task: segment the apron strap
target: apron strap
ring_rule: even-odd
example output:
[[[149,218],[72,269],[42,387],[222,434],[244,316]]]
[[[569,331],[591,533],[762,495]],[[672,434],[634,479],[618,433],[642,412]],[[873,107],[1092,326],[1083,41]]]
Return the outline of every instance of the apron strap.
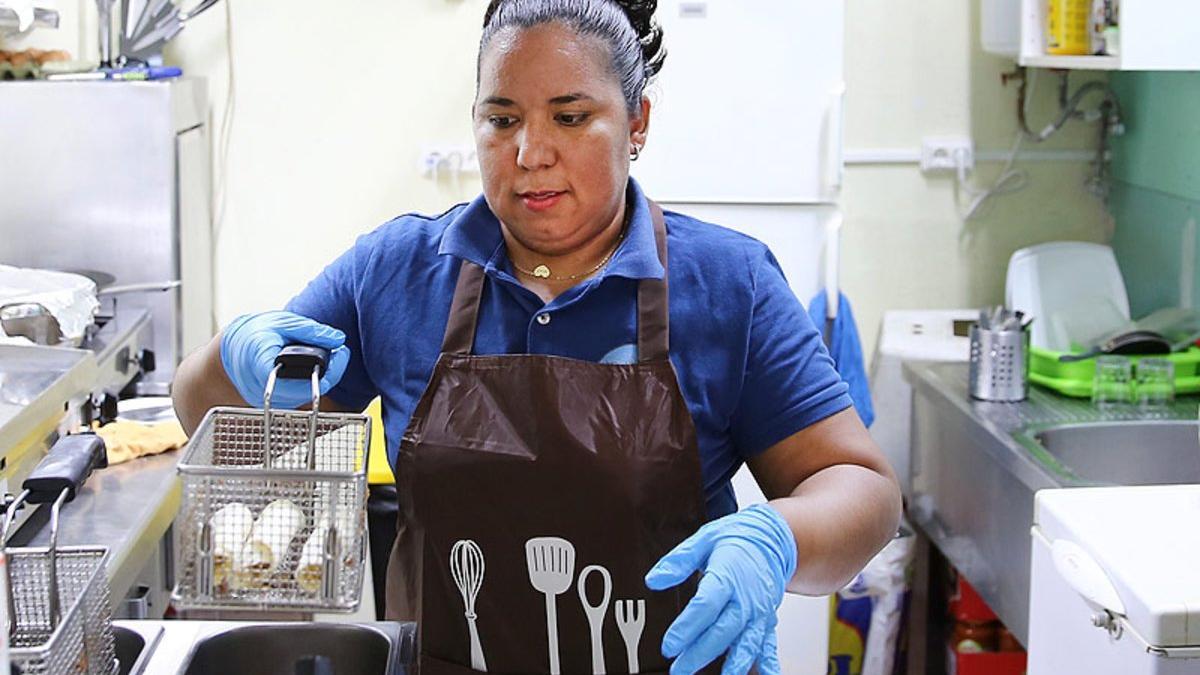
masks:
[[[666,276],[667,264],[667,248],[665,222],[662,210],[655,202],[649,201],[659,259],[664,269],[664,277],[660,279],[641,279],[638,288],[638,345],[639,361],[644,362],[663,360],[669,358],[669,329],[668,292]],[[469,355],[473,352],[479,309],[486,275],[482,267],[465,259],[461,264],[441,349],[442,353]]]
[[[638,353],[640,362],[662,361],[669,357],[669,314],[667,272],[668,265],[666,228],[662,208],[652,200],[647,200],[651,214],[659,259],[664,269],[663,279],[640,279],[638,290]]]
[[[442,353],[468,355],[472,353],[482,292],[486,276],[482,267],[468,260],[463,260],[460,269],[442,345]]]

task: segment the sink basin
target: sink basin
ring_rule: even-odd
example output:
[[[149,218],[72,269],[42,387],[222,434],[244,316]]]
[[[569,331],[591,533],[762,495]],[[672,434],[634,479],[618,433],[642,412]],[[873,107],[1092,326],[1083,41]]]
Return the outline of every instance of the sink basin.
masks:
[[[119,675],[128,675],[133,672],[133,667],[145,648],[145,639],[138,633],[127,628],[115,627],[113,629],[116,656],[119,662],[120,666],[118,671]]]
[[[150,636],[122,625],[113,625],[113,630],[115,653],[119,663],[118,675],[139,675],[144,671],[152,652],[162,634],[162,629],[156,627],[147,629]],[[146,647],[149,640],[149,648]]]
[[[245,673],[260,675],[294,675],[296,663],[307,657],[320,656],[328,658],[333,672],[369,675],[398,675],[404,671],[397,666],[411,659],[414,645],[414,626],[410,624],[380,624],[376,625],[302,623],[291,624],[252,625],[223,631],[203,638],[196,643],[184,671],[186,675]]]
[[[1061,426],[1032,430],[1032,438],[1065,468],[1085,481],[1108,484],[1129,485],[1200,483],[1200,427],[1196,422],[1179,420],[1112,422]]]

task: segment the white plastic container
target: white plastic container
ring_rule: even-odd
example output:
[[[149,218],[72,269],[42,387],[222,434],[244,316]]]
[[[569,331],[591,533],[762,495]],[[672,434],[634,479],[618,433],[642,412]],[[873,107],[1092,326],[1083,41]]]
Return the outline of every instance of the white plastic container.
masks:
[[[996,55],[1016,58],[1020,51],[1020,18],[1021,4],[1020,0],[981,0],[981,45],[984,51]]]
[[[1112,249],[1108,246],[1084,242],[1053,242],[1018,250],[1010,257],[1006,281],[1006,306],[1011,310],[1019,310],[1033,317],[1030,340],[1031,346],[1056,351],[1070,351],[1073,343],[1082,344],[1130,322],[1130,311],[1128,297],[1121,272]]]

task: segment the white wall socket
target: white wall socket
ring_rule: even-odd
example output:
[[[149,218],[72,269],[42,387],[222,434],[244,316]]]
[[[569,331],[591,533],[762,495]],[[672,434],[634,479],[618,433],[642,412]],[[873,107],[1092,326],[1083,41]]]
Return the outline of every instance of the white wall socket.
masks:
[[[464,175],[477,175],[480,171],[477,154],[474,145],[464,145],[445,144],[425,146],[420,156],[418,168],[424,178],[447,178],[455,174]]]
[[[968,137],[924,137],[922,141],[922,146],[920,167],[923,172],[955,171],[961,162],[968,171],[974,167],[974,153],[972,140]]]

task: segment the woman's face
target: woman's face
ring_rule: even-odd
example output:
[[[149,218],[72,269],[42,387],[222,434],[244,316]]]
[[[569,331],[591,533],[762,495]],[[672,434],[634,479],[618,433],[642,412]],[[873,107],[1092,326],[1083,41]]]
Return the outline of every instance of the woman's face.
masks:
[[[502,30],[495,35],[481,55],[479,85],[474,110],[474,129],[486,200],[494,213],[524,247],[546,255],[565,255],[583,246],[620,217],[628,175],[631,144],[643,145],[649,104],[643,103],[643,114],[636,120],[630,119],[618,80],[610,71],[608,50],[598,39],[581,35],[561,23],[548,23],[525,29]]]

